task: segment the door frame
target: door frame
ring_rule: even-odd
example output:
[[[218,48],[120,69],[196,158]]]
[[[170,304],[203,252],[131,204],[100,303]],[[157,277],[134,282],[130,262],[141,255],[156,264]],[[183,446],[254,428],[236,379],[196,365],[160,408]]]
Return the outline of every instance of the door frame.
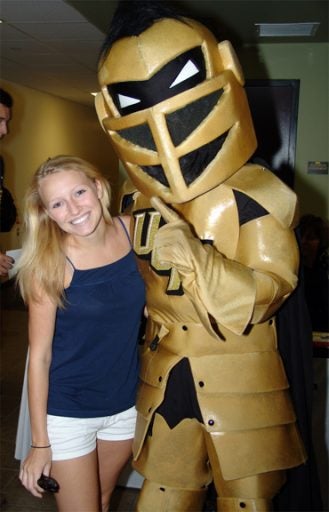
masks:
[[[293,188],[294,184],[294,172],[296,149],[298,115],[300,80],[296,79],[279,79],[275,80],[267,79],[247,79],[245,83],[245,87],[254,123],[258,143],[258,147],[253,155],[252,160],[261,162],[262,160],[284,181]]]

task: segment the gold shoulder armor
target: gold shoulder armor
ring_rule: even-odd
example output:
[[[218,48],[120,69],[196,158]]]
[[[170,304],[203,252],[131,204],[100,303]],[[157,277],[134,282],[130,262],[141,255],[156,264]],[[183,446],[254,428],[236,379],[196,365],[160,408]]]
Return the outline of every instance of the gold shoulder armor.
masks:
[[[253,164],[247,164],[241,168],[231,177],[224,183],[250,197],[264,208],[284,227],[292,228],[296,227],[299,218],[298,209],[298,200],[295,192],[277,177],[274,173],[263,167]]]

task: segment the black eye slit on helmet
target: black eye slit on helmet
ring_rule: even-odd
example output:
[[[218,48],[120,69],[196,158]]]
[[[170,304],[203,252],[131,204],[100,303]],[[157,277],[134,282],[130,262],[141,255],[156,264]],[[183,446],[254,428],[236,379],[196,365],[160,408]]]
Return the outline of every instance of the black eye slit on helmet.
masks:
[[[181,157],[179,161],[183,177],[187,186],[191,185],[203,172],[209,164],[216,156],[222,147],[229,132],[229,130],[209,143]],[[163,169],[161,165],[156,165],[152,166],[140,166],[146,174],[155,179],[163,185],[169,188],[169,184]]]
[[[167,125],[172,140],[175,147],[184,141],[200,124],[212,111],[214,107],[218,102],[224,90],[220,89],[191,103],[186,106],[171,113],[166,116]],[[147,124],[143,124],[117,131],[120,136],[136,145],[150,150],[157,151],[155,143],[150,129]]]
[[[194,87],[205,80],[206,76],[206,71],[204,57],[200,47],[196,47],[180,55],[165,65],[164,67],[148,80],[122,82],[108,85],[107,88],[117,109],[122,116],[148,108],[178,94]]]

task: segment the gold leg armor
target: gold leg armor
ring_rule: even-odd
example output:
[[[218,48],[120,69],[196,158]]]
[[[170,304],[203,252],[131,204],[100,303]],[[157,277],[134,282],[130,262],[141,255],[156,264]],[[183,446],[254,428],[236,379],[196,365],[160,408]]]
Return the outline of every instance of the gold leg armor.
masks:
[[[143,448],[137,460],[133,460],[133,466],[137,471],[143,475],[146,480],[160,482],[162,484],[171,488],[188,489],[194,489],[198,490],[206,487],[212,480],[211,472],[208,462],[208,457],[204,435],[204,427],[196,420],[187,418],[183,420],[175,427],[172,430],[161,415],[156,412],[152,428],[152,435],[147,435]]]
[[[167,424],[164,418],[156,412],[152,429],[152,435],[148,435],[138,459],[133,462],[133,466],[145,477],[144,485],[140,494],[137,506],[137,512],[154,512],[156,506],[156,512],[201,512],[208,485],[213,478],[218,497],[217,506],[219,512],[267,512],[271,510],[271,501],[285,482],[285,471],[271,471],[238,479],[224,480],[220,465],[220,455],[217,451],[211,437],[205,430],[204,426],[194,419],[184,419],[172,430]]]
[[[141,490],[137,505],[136,512],[163,512],[200,512],[202,509],[206,494],[206,489],[192,490],[194,489],[182,489],[164,486],[160,484],[146,480],[145,480]]]
[[[217,500],[217,512],[268,512],[273,510],[272,503],[272,499],[277,493],[285,482],[286,478],[285,471],[273,471],[250,476],[244,478],[231,480],[224,480],[220,466],[219,456],[216,451],[210,436],[206,436],[209,457],[212,468],[214,482],[218,497]]]
[[[217,498],[217,512],[268,512],[273,510],[271,504],[271,500],[263,499],[250,499],[228,498]]]
[[[148,435],[138,459],[133,462],[134,468],[146,478],[144,482],[137,504],[136,512],[201,512],[206,497],[207,487],[212,478],[209,466],[203,427],[196,419],[185,419],[171,430],[163,417],[156,412],[152,428],[152,435]]]

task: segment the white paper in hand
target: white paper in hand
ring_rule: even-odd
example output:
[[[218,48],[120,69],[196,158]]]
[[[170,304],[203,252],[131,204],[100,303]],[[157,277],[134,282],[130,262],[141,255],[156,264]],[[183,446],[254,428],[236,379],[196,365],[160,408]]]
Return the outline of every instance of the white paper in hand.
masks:
[[[19,260],[21,253],[21,249],[14,249],[16,250],[12,250],[6,251],[6,255],[7,255],[11,257],[15,260],[14,266],[10,269],[8,273],[9,279],[10,279],[15,276],[16,272],[16,266]]]

